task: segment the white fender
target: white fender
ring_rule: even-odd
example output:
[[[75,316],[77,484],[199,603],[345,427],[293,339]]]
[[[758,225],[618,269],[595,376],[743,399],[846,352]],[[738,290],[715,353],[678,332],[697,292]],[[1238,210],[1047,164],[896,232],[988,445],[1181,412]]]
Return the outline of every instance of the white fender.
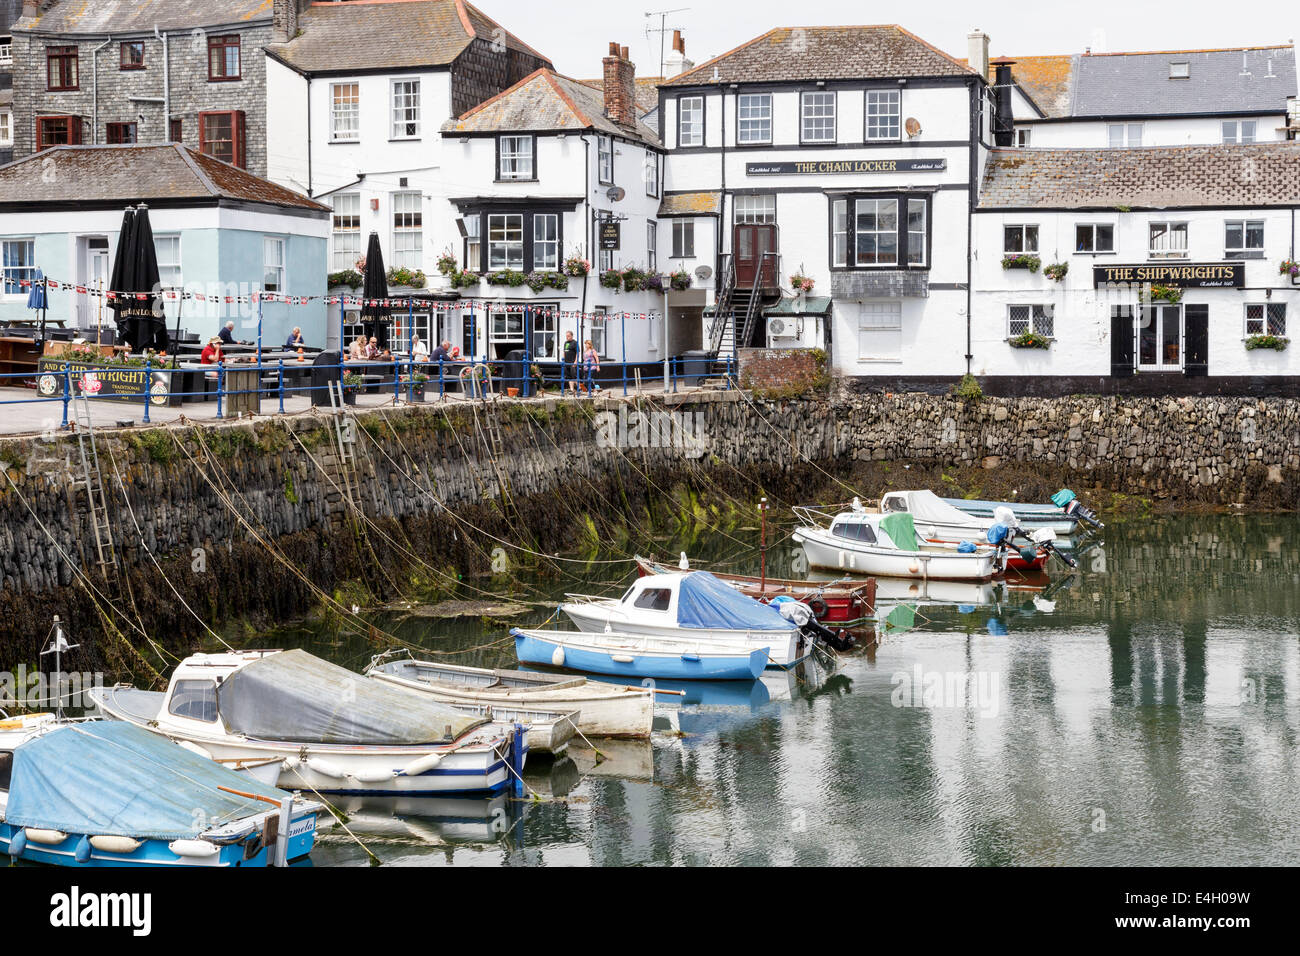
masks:
[[[96,835],[89,838],[90,845],[94,848],[103,852],[124,855],[128,855],[134,852],[142,845],[141,841],[122,836]]]
[[[56,846],[68,840],[68,834],[62,831],[28,827],[26,831],[28,840],[33,843],[50,846]]]
[[[283,759],[281,766],[281,772],[289,772],[297,770],[303,763],[298,756],[291,756]]]
[[[321,775],[337,779],[342,779],[348,776],[348,773],[336,764],[328,760],[319,757],[311,756],[305,762],[307,768]]]
[[[440,753],[430,753],[414,761],[403,769],[401,773],[406,776],[419,776],[437,767],[441,762],[444,755]]]
[[[350,777],[362,783],[375,784],[388,781],[392,779],[397,775],[395,771],[387,770],[372,770],[349,774]]]
[[[565,660],[565,649],[561,646],[556,646],[552,654],[551,660],[553,665],[557,667],[561,667],[564,666]]]
[[[212,759],[212,754],[205,748],[198,744],[188,740],[182,740],[178,743],[180,747],[189,751],[206,759]]]
[[[612,661],[616,663],[627,664],[633,663],[634,659],[632,656],[619,654],[611,654],[610,656]]]
[[[169,849],[178,856],[185,858],[207,859],[219,853],[219,848],[214,844],[205,840],[177,840],[169,843]]]

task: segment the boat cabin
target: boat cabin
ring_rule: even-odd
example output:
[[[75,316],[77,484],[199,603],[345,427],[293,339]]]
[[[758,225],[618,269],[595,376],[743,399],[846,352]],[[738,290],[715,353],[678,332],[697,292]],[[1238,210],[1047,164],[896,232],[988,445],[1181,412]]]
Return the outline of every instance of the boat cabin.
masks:
[[[831,530],[832,535],[845,539],[859,541],[870,544],[878,544],[876,530],[872,520],[873,516],[865,513],[853,512],[837,516],[832,523]]]
[[[192,722],[209,727],[217,723],[219,715],[218,688],[223,681],[245,665],[279,651],[243,651],[217,654],[196,654],[184,660],[175,670],[157,716],[169,723]]]
[[[683,574],[662,574],[640,578],[634,582],[620,599],[620,603],[626,607],[651,612],[660,612],[666,615],[675,610],[679,584],[683,578]]]

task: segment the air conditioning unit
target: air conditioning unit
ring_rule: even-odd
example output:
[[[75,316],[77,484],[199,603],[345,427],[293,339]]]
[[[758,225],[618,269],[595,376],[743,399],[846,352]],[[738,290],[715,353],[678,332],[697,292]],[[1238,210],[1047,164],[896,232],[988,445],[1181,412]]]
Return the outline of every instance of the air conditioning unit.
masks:
[[[768,319],[768,335],[770,339],[793,338],[797,338],[797,333],[795,323],[790,318],[773,317]]]

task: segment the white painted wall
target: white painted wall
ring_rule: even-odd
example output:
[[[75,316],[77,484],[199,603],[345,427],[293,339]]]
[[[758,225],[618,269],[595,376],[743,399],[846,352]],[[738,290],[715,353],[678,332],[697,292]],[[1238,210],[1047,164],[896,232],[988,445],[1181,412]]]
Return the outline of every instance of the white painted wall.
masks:
[[[1206,116],[1174,119],[1118,120],[1114,122],[1137,123],[1143,125],[1142,146],[1174,146],[1216,144],[1223,142],[1222,120],[1242,121],[1243,117]],[[1091,120],[1031,122],[1015,109],[1016,129],[1030,129],[1030,148],[1105,148],[1109,146],[1108,122]],[[1256,142],[1284,141],[1285,113],[1280,111],[1275,115],[1243,118],[1256,121]]]

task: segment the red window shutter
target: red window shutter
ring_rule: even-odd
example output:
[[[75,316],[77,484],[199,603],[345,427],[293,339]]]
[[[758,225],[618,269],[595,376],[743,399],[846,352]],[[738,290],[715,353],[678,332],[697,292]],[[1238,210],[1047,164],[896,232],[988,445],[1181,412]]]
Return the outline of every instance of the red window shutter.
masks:
[[[235,111],[232,122],[233,134],[235,140],[233,154],[235,158],[235,164],[242,168],[247,168],[245,140],[245,113],[241,111]]]
[[[70,145],[80,145],[82,142],[82,123],[79,117],[70,116],[66,118],[68,125],[68,139]]]

